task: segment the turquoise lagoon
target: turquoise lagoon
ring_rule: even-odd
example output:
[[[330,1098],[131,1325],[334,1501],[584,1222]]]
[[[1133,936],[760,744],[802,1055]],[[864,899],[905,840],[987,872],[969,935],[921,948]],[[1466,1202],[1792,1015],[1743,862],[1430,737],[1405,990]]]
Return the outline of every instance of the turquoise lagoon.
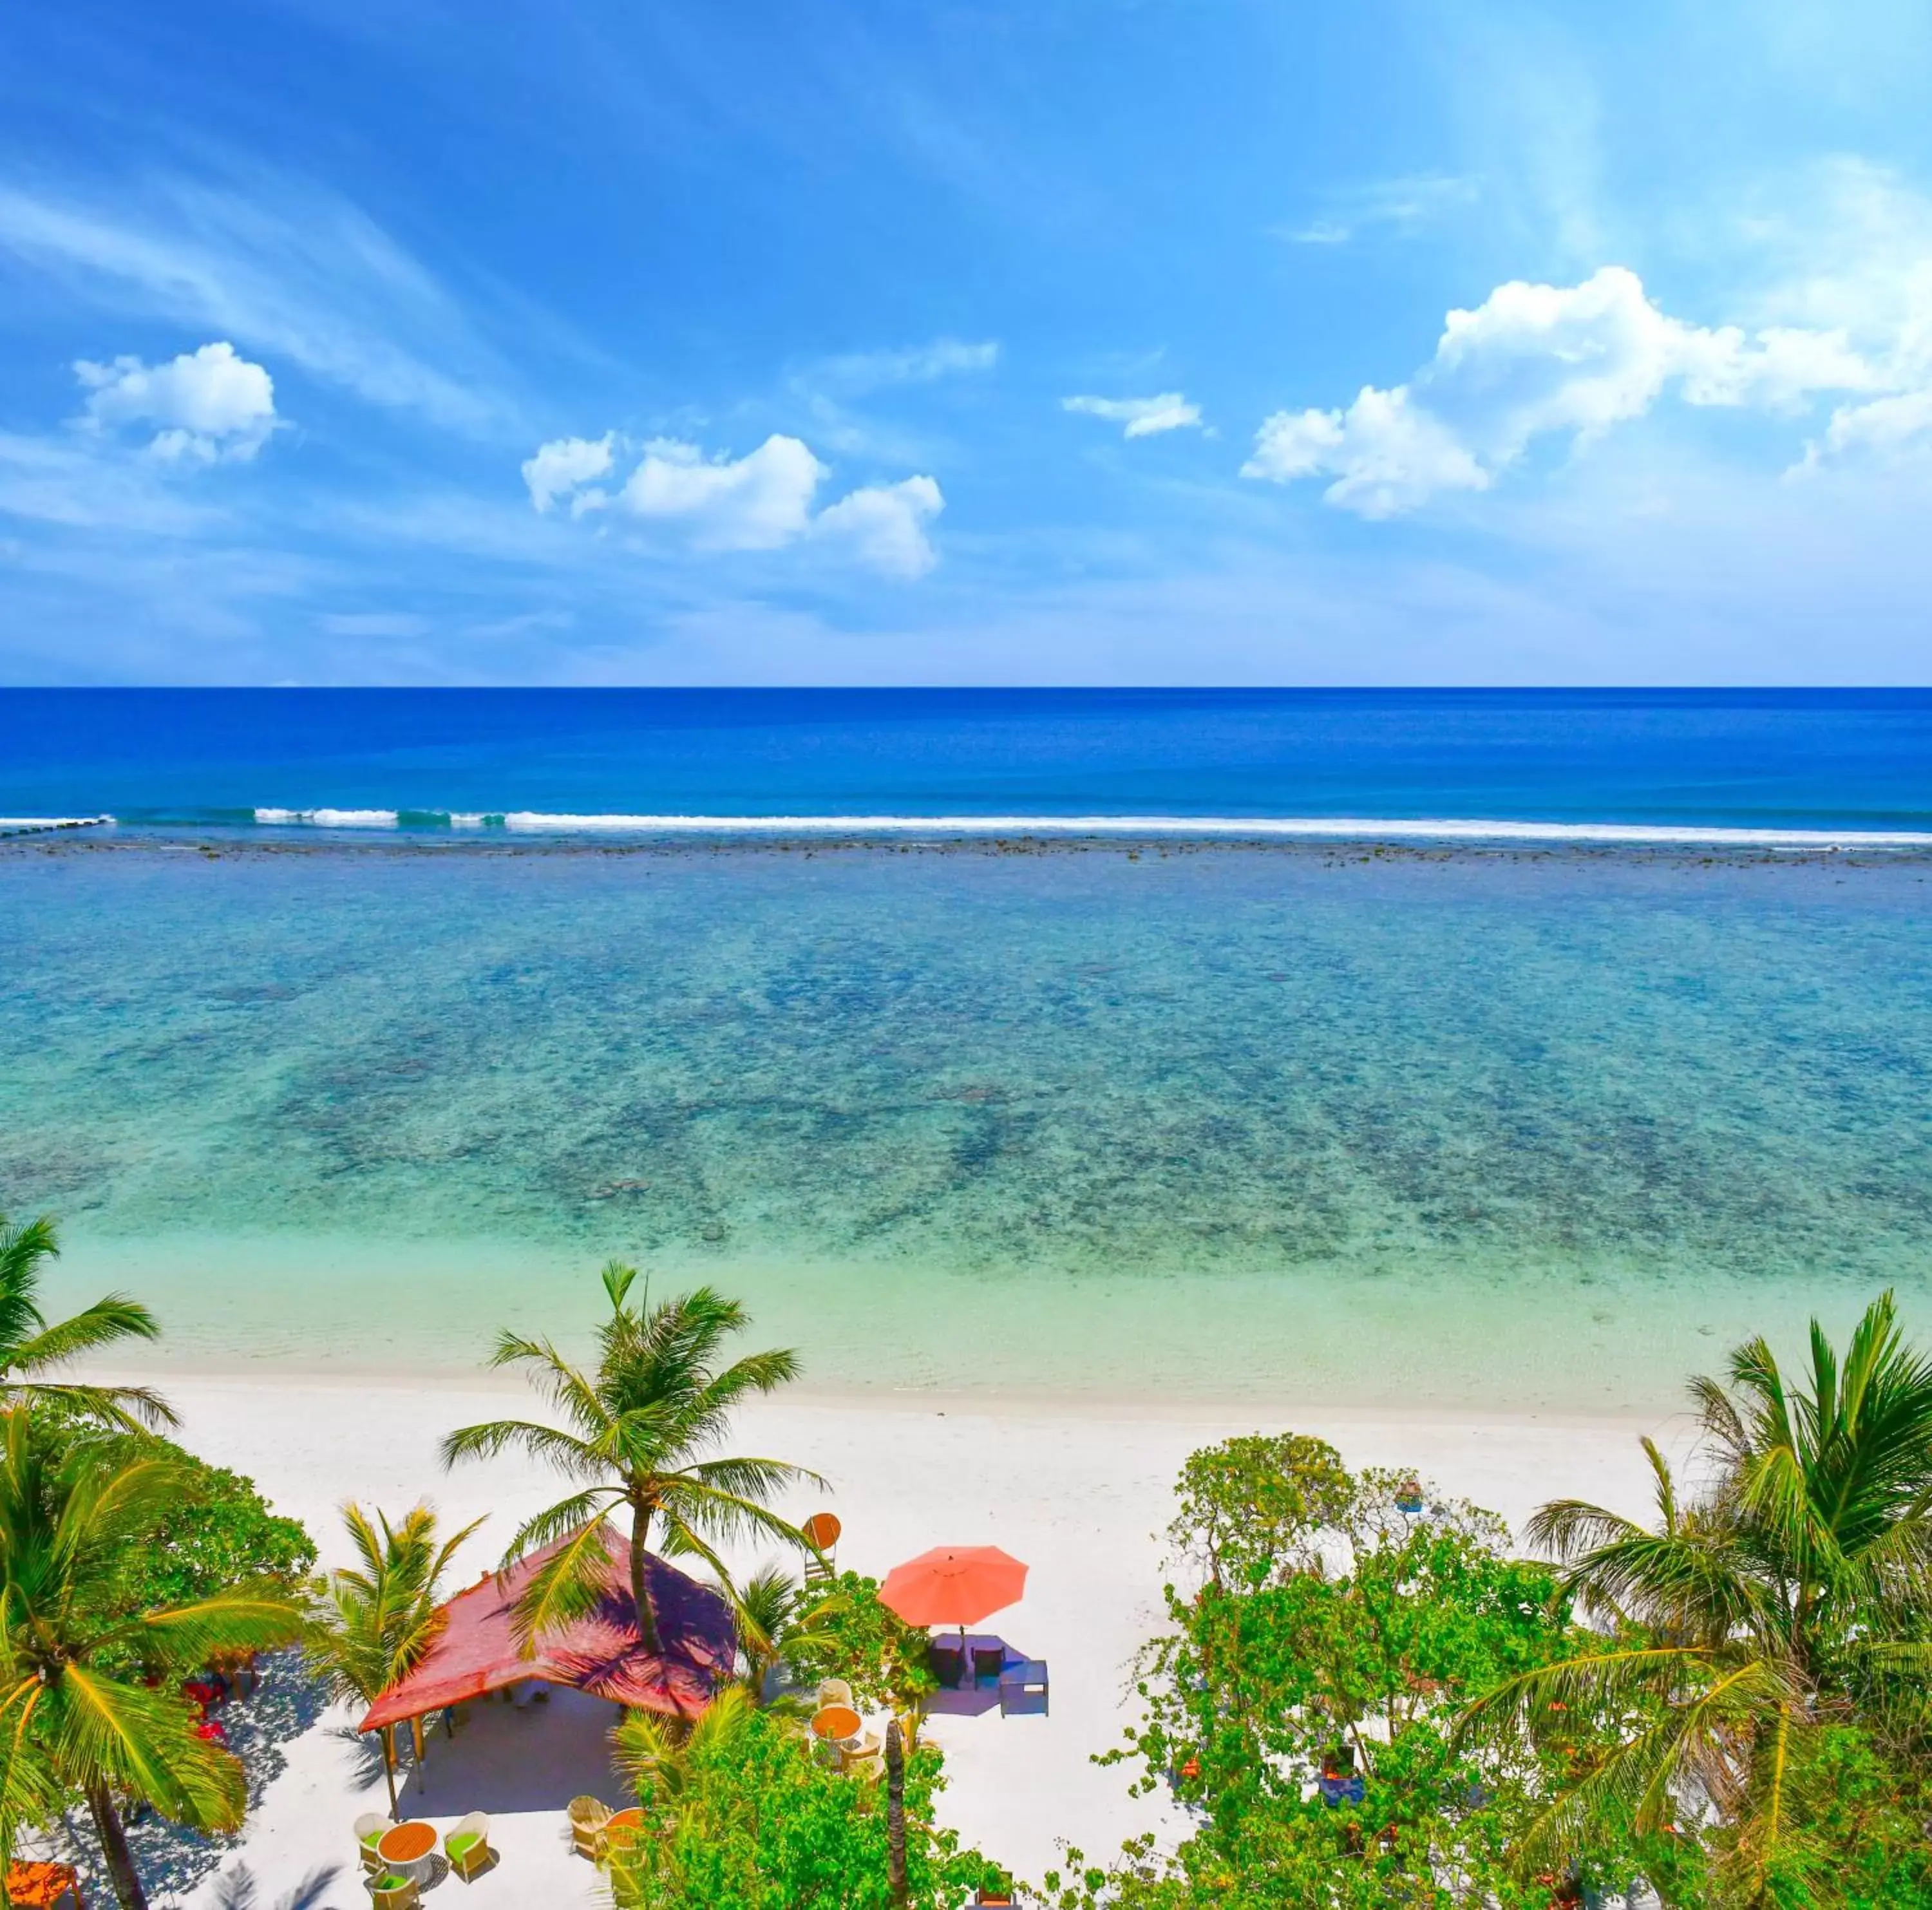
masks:
[[[634,1258],[662,1285],[713,1280],[752,1303],[760,1335],[798,1343],[823,1389],[1599,1411],[1654,1411],[1748,1330],[1790,1336],[1813,1310],[1839,1324],[1887,1284],[1932,1338],[1932,865],[1920,858],[1104,844],[188,844],[129,840],[8,844],[0,863],[0,1208],[61,1216],[60,1304],[122,1285],[163,1311],[176,1366],[442,1374],[470,1369],[503,1324],[581,1339],[605,1257]]]

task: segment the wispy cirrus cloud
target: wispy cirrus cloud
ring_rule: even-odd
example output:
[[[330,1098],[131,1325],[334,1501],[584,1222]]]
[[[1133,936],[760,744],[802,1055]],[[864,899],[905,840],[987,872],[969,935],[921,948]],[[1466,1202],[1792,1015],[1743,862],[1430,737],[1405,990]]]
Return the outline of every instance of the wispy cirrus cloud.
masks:
[[[1480,194],[1480,181],[1471,175],[1426,173],[1364,184],[1332,194],[1318,215],[1299,224],[1276,227],[1276,235],[1296,244],[1342,245],[1378,230],[1408,237],[1442,220],[1456,210],[1474,203]]]
[[[505,422],[508,373],[436,279],[379,226],[342,197],[278,175],[259,177],[247,193],[171,175],[58,192],[0,183],[0,261],[58,283],[74,299],[101,310],[189,325],[281,358],[374,404],[414,411],[448,428],[480,433]]]
[[[1071,395],[1061,400],[1061,408],[1066,412],[1089,415],[1122,424],[1124,437],[1131,439],[1184,428],[1200,428],[1202,420],[1198,406],[1186,400],[1181,392],[1174,391],[1141,397],[1111,398],[1088,394]]]
[[[1000,348],[997,340],[967,341],[944,337],[919,346],[836,355],[816,361],[802,373],[799,382],[807,387],[855,397],[894,386],[924,384],[950,377],[985,373],[995,369],[1000,359]]]

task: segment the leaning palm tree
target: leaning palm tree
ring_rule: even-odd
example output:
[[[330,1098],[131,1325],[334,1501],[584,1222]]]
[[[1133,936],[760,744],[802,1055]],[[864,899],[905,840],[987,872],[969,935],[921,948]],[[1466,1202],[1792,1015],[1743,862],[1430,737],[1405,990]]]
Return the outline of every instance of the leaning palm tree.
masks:
[[[1932,1566],[1932,1362],[1904,1345],[1889,1292],[1867,1309],[1841,1361],[1816,1321],[1811,1325],[1808,1390],[1790,1384],[1761,1338],[1732,1354],[1727,1385],[1706,1377],[1692,1383],[1710,1477],[1688,1503],[1658,1448],[1644,1442],[1656,1480],[1657,1522],[1648,1528],[1580,1501],[1546,1504],[1530,1524],[1529,1537],[1566,1568],[1562,1588],[1610,1631],[1602,1646],[1519,1676],[1477,1702],[1463,1720],[1464,1732],[1543,1735],[1580,1711],[1623,1728],[1609,1754],[1546,1808],[1526,1841],[1525,1859],[1539,1865],[1577,1850],[1594,1824],[1615,1822],[1647,1833],[1688,1807],[1713,1814],[1727,1885],[1746,1903],[1766,1901],[1780,1881],[1814,1875],[1828,1856],[1807,1834],[1808,1756],[1827,1723],[1870,1713],[1886,1677],[1932,1670],[1932,1648],[1924,1645]]]
[[[434,1512],[420,1503],[394,1525],[380,1510],[371,1518],[352,1501],[343,1507],[344,1522],[360,1566],[332,1573],[313,1613],[306,1651],[334,1699],[369,1704],[418,1665],[447,1625],[437,1601],[441,1582],[454,1552],[484,1521],[479,1518],[438,1546]],[[379,1734],[392,1815],[397,1807],[394,1726],[381,1726]]]
[[[508,1420],[464,1427],[444,1441],[445,1465],[518,1447],[553,1467],[579,1489],[526,1522],[512,1539],[504,1567],[553,1543],[558,1549],[533,1576],[518,1606],[518,1626],[525,1642],[589,1613],[598,1602],[608,1567],[603,1519],[621,1507],[630,1516],[628,1575],[644,1646],[653,1654],[662,1648],[646,1561],[654,1536],[663,1555],[700,1558],[728,1589],[732,1580],[717,1549],[734,1539],[766,1536],[810,1552],[805,1534],[769,1509],[770,1498],[796,1483],[825,1483],[805,1469],[770,1459],[731,1456],[722,1453],[734,1410],[753,1395],[768,1394],[796,1378],[800,1362],[789,1349],[751,1354],[718,1370],[724,1344],[749,1323],[743,1307],[706,1287],[652,1306],[626,1303],[637,1270],[614,1261],[602,1275],[611,1312],[598,1330],[598,1363],[592,1373],[572,1366],[549,1341],[502,1334],[490,1363],[524,1366],[568,1428]]]
[[[3,1731],[7,1825],[44,1819],[50,1802],[86,1801],[122,1910],[142,1910],[146,1903],[119,1813],[129,1798],[196,1831],[232,1831],[239,1825],[247,1803],[243,1768],[230,1753],[196,1735],[193,1709],[170,1687],[219,1652],[254,1651],[290,1642],[301,1630],[302,1613],[279,1585],[248,1584],[182,1605],[132,1612],[112,1609],[124,1552],[147,1542],[180,1492],[179,1465],[164,1454],[106,1440],[56,1437],[35,1423],[34,1407],[15,1405],[0,1414],[0,1731]]]
[[[129,1339],[154,1339],[160,1334],[158,1324],[145,1306],[122,1295],[110,1294],[66,1321],[49,1325],[38,1306],[41,1268],[59,1252],[54,1221],[46,1216],[15,1226],[0,1213],[0,1398],[12,1402],[31,1395],[60,1402],[79,1416],[127,1430],[176,1423],[176,1417],[160,1397],[145,1387],[111,1388],[22,1378]]]

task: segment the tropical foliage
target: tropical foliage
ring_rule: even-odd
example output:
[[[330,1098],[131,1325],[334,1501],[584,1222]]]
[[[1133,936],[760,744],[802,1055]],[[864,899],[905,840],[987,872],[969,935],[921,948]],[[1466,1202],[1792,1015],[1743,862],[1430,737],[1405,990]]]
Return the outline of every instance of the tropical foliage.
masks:
[[[0,1825],[8,1855],[21,1825],[45,1822],[75,1798],[86,1801],[123,1910],[137,1910],[146,1901],[128,1849],[121,1813],[130,1800],[196,1829],[230,1830],[238,1825],[246,1801],[242,1767],[224,1749],[196,1735],[194,1709],[175,1692],[181,1677],[223,1654],[246,1653],[289,1642],[300,1628],[301,1610],[280,1582],[243,1582],[183,1600],[128,1603],[128,1555],[152,1543],[190,1475],[161,1442],[71,1436],[69,1426],[38,1424],[33,1408],[17,1405],[0,1414]]]
[[[1552,1770],[1534,1750],[1510,1747],[1463,1749],[1452,1736],[1462,1702],[1570,1648],[1551,1571],[1508,1555],[1506,1529],[1492,1516],[1387,1471],[1351,1475],[1324,1442],[1294,1435],[1230,1441],[1188,1461],[1171,1539],[1192,1582],[1166,1588],[1171,1629],[1148,1649],[1139,1685],[1145,1714],[1115,1758],[1138,1766],[1139,1790],[1170,1789],[1197,1827],[1171,1859],[1144,1846],[1090,1873],[1077,1852],[1048,1888],[1058,1903],[1186,1906],[1544,1905],[1550,1890],[1513,1870],[1510,1840]]]
[[[598,1330],[598,1364],[588,1373],[569,1363],[548,1340],[502,1334],[492,1363],[524,1368],[566,1426],[507,1420],[463,1428],[444,1442],[445,1464],[518,1448],[558,1471],[578,1489],[525,1522],[510,1543],[506,1565],[549,1545],[559,1549],[532,1578],[519,1609],[520,1627],[527,1639],[571,1621],[594,1607],[608,1565],[602,1521],[620,1509],[628,1516],[630,1579],[647,1649],[658,1648],[657,1626],[645,1564],[647,1551],[702,1561],[728,1588],[732,1580],[717,1548],[743,1539],[773,1539],[808,1550],[804,1535],[770,1509],[770,1501],[785,1489],[818,1477],[780,1460],[731,1456],[724,1450],[734,1411],[751,1397],[772,1392],[797,1376],[798,1358],[789,1350],[752,1354],[720,1368],[725,1344],[749,1324],[742,1307],[706,1287],[653,1306],[628,1303],[637,1270],[614,1261],[601,1276],[610,1310]]]
[[[1815,1321],[1802,1381],[1788,1378],[1762,1339],[1732,1354],[1726,1379],[1694,1381],[1705,1474],[1688,1495],[1660,1452],[1646,1442],[1657,1486],[1655,1521],[1647,1527],[1580,1501],[1557,1501],[1537,1515],[1530,1535],[1564,1568],[1562,1587],[1606,1632],[1560,1663],[1526,1667],[1472,1709],[1466,1737],[1547,1742],[1580,1708],[1625,1721],[1615,1744],[1549,1800],[1524,1837],[1529,1861],[1589,1861],[1606,1828],[1656,1837],[1674,1828],[1680,1874],[1702,1876],[1712,1900],[1749,1905],[1928,1900],[1932,1879],[1921,1838],[1900,1839],[1896,1819],[1923,1813],[1928,1769],[1928,1675],[1932,1661],[1932,1362],[1905,1345],[1888,1294],[1866,1311],[1841,1359]]]
[[[124,1429],[175,1423],[172,1412],[156,1394],[146,1388],[88,1386],[37,1378],[80,1357],[133,1339],[152,1340],[158,1336],[159,1326],[146,1306],[118,1294],[109,1295],[65,1321],[50,1324],[39,1308],[39,1287],[43,1270],[59,1252],[55,1223],[47,1216],[14,1225],[0,1214],[0,1400],[11,1403],[30,1396],[59,1402],[86,1416]]]
[[[307,1648],[311,1661],[336,1699],[368,1704],[415,1668],[440,1635],[446,1621],[439,1609],[442,1580],[454,1553],[483,1522],[480,1519],[439,1543],[435,1513],[420,1503],[395,1524],[379,1510],[372,1517],[352,1501],[344,1508],[344,1526],[358,1564],[332,1573],[313,1610]],[[379,1732],[392,1811],[395,1808],[396,1749],[393,1725]]]
[[[925,1747],[907,1754],[905,1777],[905,1885],[896,1898],[891,1885],[886,1792],[884,1783],[842,1774],[816,1756],[808,1738],[793,1720],[754,1708],[741,1689],[724,1692],[686,1734],[646,1714],[632,1714],[614,1735],[620,1767],[636,1786],[646,1822],[644,1834],[613,1860],[610,1879],[620,1910],[885,1910],[897,1903],[918,1910],[953,1910],[995,1871],[934,1823],[934,1799],[941,1784],[938,1752]]]
[[[878,1600],[879,1581],[848,1571],[812,1592],[797,1627],[785,1640],[784,1657],[796,1680],[808,1686],[834,1677],[849,1684],[858,1705],[868,1710],[886,1706],[902,1714],[916,1713],[920,1702],[938,1687],[928,1663],[928,1634],[922,1629],[909,1626]]]
[[[106,1603],[113,1609],[137,1611],[206,1597],[236,1584],[273,1582],[292,1596],[305,1586],[316,1561],[315,1543],[299,1521],[274,1513],[248,1477],[209,1464],[170,1442],[146,1434],[128,1436],[124,1446],[133,1454],[158,1451],[168,1459],[175,1471],[168,1501],[144,1543],[125,1553],[112,1581],[102,1588]]]

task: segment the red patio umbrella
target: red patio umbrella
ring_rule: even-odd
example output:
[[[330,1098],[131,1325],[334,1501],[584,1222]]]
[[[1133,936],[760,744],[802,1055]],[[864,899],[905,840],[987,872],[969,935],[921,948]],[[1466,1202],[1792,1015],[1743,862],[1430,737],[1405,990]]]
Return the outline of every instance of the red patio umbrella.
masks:
[[[962,1629],[1017,1601],[1022,1596],[1028,1567],[995,1546],[962,1547],[938,1547],[892,1569],[880,1588],[879,1600],[908,1624],[922,1626],[958,1625]]]

